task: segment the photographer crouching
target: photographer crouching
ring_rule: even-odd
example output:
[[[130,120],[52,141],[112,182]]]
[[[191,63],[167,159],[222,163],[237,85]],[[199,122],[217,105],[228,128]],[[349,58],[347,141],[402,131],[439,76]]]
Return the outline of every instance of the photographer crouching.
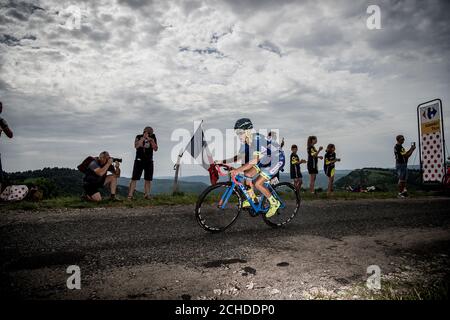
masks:
[[[117,181],[120,174],[120,162],[123,160],[110,157],[109,152],[104,151],[97,157],[87,157],[79,167],[77,168],[85,174],[83,181],[84,182],[83,187],[85,194],[84,198],[89,201],[100,202],[102,198],[99,190],[104,187],[110,190],[110,200],[120,200],[116,197]],[[108,171],[113,174],[108,175]]]

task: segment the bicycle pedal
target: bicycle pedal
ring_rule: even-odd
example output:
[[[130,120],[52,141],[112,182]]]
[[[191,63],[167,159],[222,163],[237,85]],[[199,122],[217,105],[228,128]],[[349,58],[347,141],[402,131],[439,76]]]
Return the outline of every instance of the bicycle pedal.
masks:
[[[253,210],[249,210],[249,213],[251,217],[255,217],[259,214],[257,213]]]

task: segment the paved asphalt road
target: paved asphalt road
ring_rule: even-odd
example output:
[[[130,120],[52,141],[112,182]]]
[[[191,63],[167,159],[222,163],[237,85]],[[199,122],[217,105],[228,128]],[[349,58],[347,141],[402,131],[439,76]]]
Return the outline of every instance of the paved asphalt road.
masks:
[[[79,209],[33,212],[3,212],[0,216],[1,296],[38,299],[258,299],[305,299],[323,292],[338,296],[353,286],[364,284],[367,278],[366,268],[370,265],[379,265],[383,275],[409,272],[409,276],[431,277],[435,273],[444,272],[444,277],[449,277],[447,272],[450,238],[450,198],[424,198],[403,200],[363,200],[311,201],[302,203],[301,212],[285,229],[272,229],[264,224],[260,217],[252,218],[244,213],[232,228],[221,234],[209,234],[199,227],[194,219],[193,206],[164,206],[138,209],[120,208]],[[69,290],[66,286],[67,275],[66,268],[70,265],[79,265],[81,272],[81,290]]]

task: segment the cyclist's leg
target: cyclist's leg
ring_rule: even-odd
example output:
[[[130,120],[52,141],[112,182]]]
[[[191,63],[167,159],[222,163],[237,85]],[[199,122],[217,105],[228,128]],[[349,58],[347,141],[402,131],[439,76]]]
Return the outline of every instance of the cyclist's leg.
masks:
[[[282,166],[282,161],[275,163],[275,165],[270,167],[260,168],[260,175],[256,181],[256,186],[260,192],[264,194],[269,201],[270,207],[267,213],[266,212],[266,217],[269,218],[273,216],[277,211],[281,204],[273,195],[264,185],[265,181],[270,181],[273,176],[277,173]]]
[[[258,174],[258,171],[256,167],[255,169],[255,166],[251,168],[245,171],[244,170],[244,175],[249,178],[253,177]]]
[[[270,177],[269,179],[261,174],[256,180],[255,185],[258,190],[268,199],[273,195],[271,193],[264,185],[265,182],[270,180]]]
[[[248,180],[246,180],[245,179],[244,184],[249,187],[248,191],[247,192],[254,202],[256,201],[256,196],[253,189],[253,185],[252,181]],[[253,177],[258,174],[256,168],[253,167],[243,173],[245,174],[244,175],[249,178]],[[249,201],[245,199],[242,204],[242,208],[246,208],[251,206]]]

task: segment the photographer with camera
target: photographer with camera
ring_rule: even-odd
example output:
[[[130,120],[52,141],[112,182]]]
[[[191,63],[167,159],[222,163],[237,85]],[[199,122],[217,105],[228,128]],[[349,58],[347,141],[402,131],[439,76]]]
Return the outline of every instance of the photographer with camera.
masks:
[[[102,199],[99,189],[105,187],[109,189],[111,194],[110,196],[110,200],[118,200],[116,196],[117,182],[118,178],[120,175],[120,164],[123,159],[111,158],[108,152],[104,151],[96,158],[88,157],[78,168],[85,173],[84,182],[83,186],[87,200],[97,202],[101,201]],[[108,171],[113,174],[108,175]],[[81,167],[85,166],[85,168]]]
[[[408,196],[406,187],[408,176],[408,160],[416,149],[415,141],[411,143],[411,147],[407,152],[403,146],[405,139],[403,135],[398,135],[396,138],[397,143],[394,147],[394,152],[396,163],[396,172],[399,178],[398,185],[399,189],[398,198],[404,198]]]
[[[144,187],[144,199],[150,199],[151,183],[153,179],[154,164],[153,161],[153,152],[158,150],[157,140],[152,127],[146,127],[143,131],[143,135],[138,135],[136,136],[134,145],[136,150],[136,155],[133,168],[132,178],[129,185],[128,199],[133,199],[133,195],[136,188],[137,181],[139,181],[142,175],[142,172],[144,172],[144,178],[145,182]]]

